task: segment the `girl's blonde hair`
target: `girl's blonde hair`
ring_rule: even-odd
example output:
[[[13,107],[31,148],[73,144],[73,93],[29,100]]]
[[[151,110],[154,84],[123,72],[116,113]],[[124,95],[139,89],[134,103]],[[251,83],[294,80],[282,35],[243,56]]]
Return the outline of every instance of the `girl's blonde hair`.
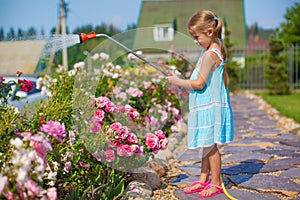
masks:
[[[213,36],[221,40],[222,34],[222,20],[216,15],[211,11],[207,10],[197,11],[189,20],[188,23],[188,29],[190,32],[191,34],[191,30],[196,31],[206,32],[209,28],[212,28],[213,30]],[[226,53],[223,42],[220,41],[221,52],[223,56],[223,59],[226,60]]]

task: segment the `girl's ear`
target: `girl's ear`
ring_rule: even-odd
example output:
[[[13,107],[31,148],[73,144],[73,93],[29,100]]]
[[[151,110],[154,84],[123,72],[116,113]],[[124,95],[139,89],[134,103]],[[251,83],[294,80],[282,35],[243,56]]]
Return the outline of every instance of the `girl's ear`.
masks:
[[[207,35],[210,37],[212,37],[214,32],[213,31],[212,27],[211,29],[210,27],[207,31]]]

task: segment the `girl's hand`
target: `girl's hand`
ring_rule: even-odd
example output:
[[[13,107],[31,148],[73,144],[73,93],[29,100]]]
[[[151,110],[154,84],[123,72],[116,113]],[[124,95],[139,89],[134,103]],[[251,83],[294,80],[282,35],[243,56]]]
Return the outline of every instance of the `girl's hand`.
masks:
[[[169,83],[177,85],[179,81],[180,80],[182,80],[175,75],[170,72],[168,72],[168,75],[170,75],[165,78],[167,79]]]

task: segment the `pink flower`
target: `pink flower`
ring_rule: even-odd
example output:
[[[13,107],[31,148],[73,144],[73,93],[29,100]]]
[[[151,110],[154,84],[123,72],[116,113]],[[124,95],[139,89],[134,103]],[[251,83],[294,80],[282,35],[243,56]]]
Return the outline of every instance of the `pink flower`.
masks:
[[[161,65],[165,62],[162,60],[158,60],[157,63],[159,65]]]
[[[124,140],[128,137],[129,133],[129,131],[127,127],[125,126],[120,127],[117,131],[118,133],[118,138]]]
[[[27,189],[29,196],[35,196],[39,194],[40,190],[39,186],[31,179],[29,178],[25,181],[24,186]]]
[[[138,112],[133,108],[129,105],[127,105],[129,104],[125,105],[125,110],[126,114],[130,115],[129,116],[132,120],[132,121],[136,118],[140,116],[139,112]]]
[[[144,81],[143,84],[144,88],[146,89],[150,88],[150,87],[152,83],[150,82]]]
[[[19,85],[20,83],[20,89],[25,92],[29,92],[31,91],[33,87],[33,83],[31,81],[24,79],[25,80],[20,80],[19,78],[18,83]]]
[[[40,131],[46,132],[50,135],[55,138],[60,142],[63,142],[63,137],[67,136],[66,135],[65,126],[59,122],[50,120],[47,124],[43,124],[40,129],[42,130]]]
[[[102,159],[100,155],[99,154],[99,150],[98,149],[93,153],[92,154],[96,159],[97,161],[101,161]]]
[[[69,161],[65,163],[64,167],[63,171],[64,169],[64,172],[68,173],[71,168],[72,165],[70,161]]]
[[[125,107],[122,105],[118,105],[116,108],[116,113],[120,113],[125,112]]]
[[[161,140],[161,139],[165,139],[166,137],[162,130],[157,130],[159,131],[155,131],[155,135]]]
[[[132,144],[136,144],[138,141],[138,140],[137,136],[133,133],[129,133],[128,138],[127,136],[126,141]]]
[[[115,141],[111,141],[113,140],[108,141],[108,146],[112,148],[117,147],[119,144],[120,146],[120,140],[118,139]]]
[[[142,157],[143,155],[144,150],[143,146],[139,146],[138,151],[137,149],[136,154],[138,157]]]
[[[171,126],[171,130],[173,133],[178,131],[178,130],[177,126],[173,125]]]
[[[160,148],[163,150],[167,148],[168,144],[168,139],[167,138],[163,138],[165,139],[161,139],[159,142],[160,144]]]
[[[92,133],[96,133],[100,131],[101,129],[102,131],[102,121],[98,120],[94,115],[91,120],[89,122],[90,126],[91,124],[90,132]]]
[[[137,88],[134,88],[131,87],[125,91],[130,95],[134,97],[142,97],[143,96],[143,92]]]
[[[3,192],[6,188],[8,185],[8,178],[7,177],[2,175],[1,173],[0,175],[0,195],[5,194]]]
[[[113,150],[111,149],[109,149],[104,152],[106,159],[107,162],[113,162],[115,159],[115,155]]]
[[[44,147],[43,143],[39,142],[34,142],[33,145],[33,147],[37,153],[37,155],[43,159],[46,165],[47,161],[46,157],[47,153],[47,150],[45,146]]]
[[[104,108],[106,112],[113,112],[115,109],[115,104],[114,106],[113,102],[111,102],[109,98],[105,97],[99,97],[95,99],[95,105],[99,108]]]
[[[101,121],[103,120],[105,116],[105,112],[101,109],[97,109],[95,112],[94,117],[95,115],[95,118]]]
[[[116,122],[110,125],[110,129],[111,129],[116,132],[118,131],[121,126],[122,128],[122,125],[120,123]]]
[[[151,133],[146,133],[145,137],[143,138],[147,141],[146,142],[145,141],[147,148],[152,149],[154,149],[159,146],[159,138],[155,135]]]
[[[120,144],[117,148],[117,154],[120,156],[131,156],[133,153],[133,149],[130,145],[124,144]]]
[[[57,189],[54,187],[50,188],[48,188],[47,191],[47,197],[48,199],[46,200],[56,200],[57,198]]]

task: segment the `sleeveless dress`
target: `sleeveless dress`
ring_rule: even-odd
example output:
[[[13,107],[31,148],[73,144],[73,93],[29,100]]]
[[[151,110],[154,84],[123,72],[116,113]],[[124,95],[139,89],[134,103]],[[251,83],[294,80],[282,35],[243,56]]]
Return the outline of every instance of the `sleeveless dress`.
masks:
[[[196,80],[199,74],[201,65],[200,66],[201,60],[204,54],[211,51],[217,54],[218,58],[222,61],[220,65],[215,70],[211,71],[203,89],[199,90],[189,90],[189,104],[188,127],[188,149],[195,149],[199,147],[208,147],[214,144],[222,144],[231,142],[234,137],[233,117],[230,102],[229,90],[225,86],[223,78],[223,73],[225,62],[222,57],[222,55],[218,49],[212,49],[210,50],[204,50],[200,56],[195,69],[192,74],[190,80]]]

